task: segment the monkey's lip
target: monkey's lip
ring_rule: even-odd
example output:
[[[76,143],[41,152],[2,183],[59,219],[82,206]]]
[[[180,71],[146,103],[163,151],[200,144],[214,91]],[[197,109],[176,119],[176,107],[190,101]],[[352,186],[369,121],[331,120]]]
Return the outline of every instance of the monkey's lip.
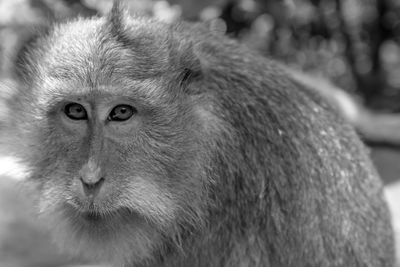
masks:
[[[103,213],[96,211],[88,210],[90,211],[80,211],[78,212],[81,217],[86,220],[89,221],[95,222],[104,220],[110,218],[108,217],[115,217],[115,215],[118,215],[118,211],[114,211],[111,213]],[[114,213],[114,216],[113,215]]]
[[[85,204],[73,202],[68,202],[64,205],[67,212],[74,217],[78,217],[83,219],[89,222],[98,222],[107,220],[107,221],[119,219],[128,217],[137,216],[136,212],[132,211],[132,210],[125,207],[108,207],[92,203],[85,203]]]

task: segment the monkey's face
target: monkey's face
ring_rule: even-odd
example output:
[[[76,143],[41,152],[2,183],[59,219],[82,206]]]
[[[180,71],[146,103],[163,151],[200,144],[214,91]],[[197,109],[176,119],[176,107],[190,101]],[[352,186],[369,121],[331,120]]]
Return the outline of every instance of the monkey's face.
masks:
[[[23,103],[25,116],[21,116],[19,123],[23,129],[23,140],[27,140],[29,149],[24,156],[32,167],[32,180],[40,185],[40,212],[43,218],[49,222],[60,244],[76,253],[90,255],[95,259],[108,260],[119,259],[139,261],[148,258],[168,240],[179,239],[183,228],[189,225],[198,225],[202,218],[201,212],[207,183],[205,174],[208,158],[205,148],[211,139],[207,137],[211,127],[206,127],[209,113],[200,107],[201,99],[184,93],[180,88],[179,73],[167,68],[154,74],[156,60],[144,51],[140,54],[112,43],[101,42],[95,38],[89,38],[74,29],[80,25],[68,25],[58,31],[59,36],[47,42],[48,46],[34,60],[36,75],[30,77],[32,88],[20,96],[19,102]],[[76,42],[70,43],[65,33],[69,33]],[[89,24],[86,35],[94,35]]]
[[[29,131],[34,133],[30,145],[33,149],[31,154],[34,167],[32,179],[40,184],[41,196],[39,207],[43,217],[50,221],[59,240],[63,240],[68,248],[75,247],[67,243],[78,240],[87,244],[86,249],[93,248],[93,253],[104,252],[100,246],[123,248],[122,253],[134,253],[135,257],[144,258],[161,240],[166,233],[172,233],[182,217],[189,220],[196,220],[200,208],[203,188],[205,184],[200,166],[204,154],[198,139],[201,127],[192,108],[184,97],[180,99],[171,99],[160,81],[128,81],[124,83],[86,87],[74,81],[66,81],[44,84],[36,91],[39,95],[32,104],[37,108]],[[110,250],[108,256],[122,252]],[[153,95],[148,97],[149,90]],[[95,255],[100,258],[105,255]]]

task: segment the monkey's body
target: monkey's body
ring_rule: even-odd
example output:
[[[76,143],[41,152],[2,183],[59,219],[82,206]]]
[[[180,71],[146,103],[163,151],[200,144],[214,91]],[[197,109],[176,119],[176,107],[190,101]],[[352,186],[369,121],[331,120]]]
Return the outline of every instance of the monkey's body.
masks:
[[[58,243],[67,250],[95,260],[110,261],[117,265],[136,266],[369,266],[394,266],[394,249],[390,217],[382,195],[382,185],[369,159],[366,150],[352,129],[318,96],[295,82],[275,63],[261,57],[225,37],[215,36],[199,26],[181,25],[172,26],[137,18],[127,19],[115,8],[110,17],[76,21],[58,26],[40,39],[26,57],[27,66],[21,71],[31,88],[20,92],[9,102],[16,107],[15,120],[7,125],[19,144],[11,149],[32,167],[31,181],[39,184],[41,215],[50,222]],[[136,105],[137,113],[128,123],[120,124],[100,119],[108,100],[123,102],[128,98]],[[67,100],[87,103],[88,117],[86,124],[62,122],[59,105]],[[82,180],[82,168],[93,174],[98,168],[104,181],[96,198],[90,198],[77,188],[76,180]]]

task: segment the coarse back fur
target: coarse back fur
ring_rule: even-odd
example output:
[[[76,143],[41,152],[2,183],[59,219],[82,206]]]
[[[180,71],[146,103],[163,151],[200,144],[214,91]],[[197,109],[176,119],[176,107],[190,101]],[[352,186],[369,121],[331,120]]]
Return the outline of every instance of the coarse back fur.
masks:
[[[8,136],[2,145],[29,165],[31,172],[30,181],[38,185],[40,215],[48,221],[57,242],[64,249],[96,261],[109,261],[118,266],[387,266],[394,265],[394,249],[390,217],[382,195],[382,185],[365,148],[351,127],[314,92],[297,83],[277,64],[260,56],[226,37],[215,35],[202,26],[183,23],[171,25],[148,19],[127,16],[116,3],[108,17],[76,20],[55,26],[28,49],[19,72],[25,82],[9,103],[15,114],[6,124]],[[68,131],[61,118],[63,102],[71,99],[86,100],[94,107],[112,97],[128,99],[135,104],[138,112],[131,125],[118,125],[89,121],[84,130]],[[75,192],[78,170],[94,156],[105,173],[104,192],[97,200],[89,202]],[[116,138],[125,127],[130,127],[129,133]]]

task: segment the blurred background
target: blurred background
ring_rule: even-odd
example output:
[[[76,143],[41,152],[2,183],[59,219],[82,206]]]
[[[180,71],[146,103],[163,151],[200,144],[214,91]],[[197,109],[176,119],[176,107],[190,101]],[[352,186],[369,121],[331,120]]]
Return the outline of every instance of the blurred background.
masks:
[[[130,12],[154,17],[167,22],[184,19],[191,21],[207,21],[211,29],[236,39],[263,55],[279,60],[297,72],[304,74],[309,82],[316,84],[316,90],[329,91],[327,98],[335,98],[339,93],[358,113],[350,119],[366,143],[371,149],[371,155],[387,188],[387,195],[396,218],[400,216],[400,131],[400,57],[400,1],[392,0],[191,0],[125,0]],[[0,213],[0,267],[29,267],[74,266],[80,259],[70,259],[64,255],[60,255],[50,242],[46,232],[41,225],[32,218],[29,197],[19,191],[15,185],[20,175],[12,164],[5,159],[0,162]],[[106,0],[0,0],[0,80],[8,82],[13,75],[13,67],[24,44],[28,43],[35,31],[54,21],[66,20],[79,16],[85,17],[106,14],[113,2]],[[315,81],[313,77],[324,77],[322,83]],[[347,108],[345,103],[338,108]],[[12,170],[8,175],[3,173]]]

